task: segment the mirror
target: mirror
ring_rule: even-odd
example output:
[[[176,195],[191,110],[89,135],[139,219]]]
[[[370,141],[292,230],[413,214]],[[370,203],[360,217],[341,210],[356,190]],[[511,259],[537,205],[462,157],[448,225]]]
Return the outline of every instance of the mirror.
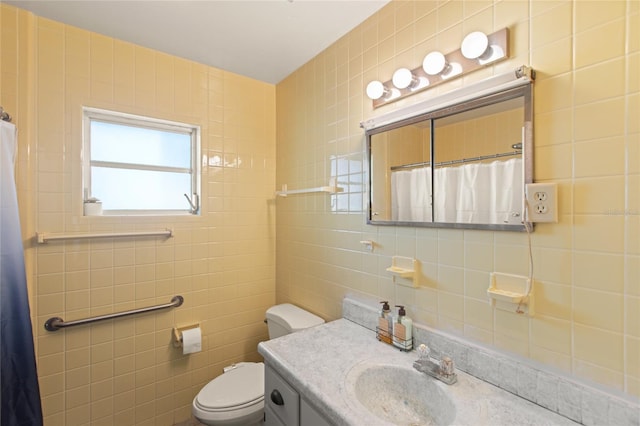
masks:
[[[532,84],[528,84],[449,106],[377,127],[366,131],[369,166],[369,198],[368,223],[379,225],[402,225],[521,231],[525,229],[523,223],[525,183],[532,183]]]

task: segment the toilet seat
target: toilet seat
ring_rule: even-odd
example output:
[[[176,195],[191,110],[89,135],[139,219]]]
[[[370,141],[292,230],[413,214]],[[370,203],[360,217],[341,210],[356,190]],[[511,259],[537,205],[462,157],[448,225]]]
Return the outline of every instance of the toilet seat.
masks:
[[[264,363],[238,363],[235,367],[208,383],[194,398],[192,406],[192,414],[202,423],[207,425],[244,426],[251,424],[257,424],[263,419],[264,403]]]
[[[240,410],[246,408],[262,403],[264,399],[264,363],[242,363],[235,368],[225,373],[208,383],[198,394],[195,398],[194,403],[200,410],[211,412],[220,412]]]

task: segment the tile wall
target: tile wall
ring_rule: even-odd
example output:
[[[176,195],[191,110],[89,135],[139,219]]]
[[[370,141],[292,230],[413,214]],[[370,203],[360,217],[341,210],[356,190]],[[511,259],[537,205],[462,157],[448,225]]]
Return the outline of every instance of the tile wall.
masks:
[[[267,336],[262,312],[275,301],[292,301],[328,319],[340,317],[342,296],[350,292],[406,304],[416,321],[518,355],[633,397],[640,397],[640,119],[640,5],[638,1],[403,1],[395,0],[275,87],[34,16],[7,5],[0,5],[0,102],[14,117],[19,129],[18,186],[46,425],[170,424],[189,418],[190,401],[200,387],[231,361],[257,359],[256,343]],[[533,320],[490,310],[485,297],[489,271],[527,273],[526,236],[516,233],[377,227],[365,225],[363,119],[516,67],[529,64],[538,71],[535,93],[535,180],[559,183],[560,223],[537,226],[533,239],[538,314]],[[202,125],[206,165],[203,176],[204,213],[202,217],[143,220],[81,217],[80,173],[80,106],[84,104]],[[511,56],[504,62],[374,112],[362,89],[372,78],[387,80],[399,66],[415,67],[432,49],[455,50],[466,33],[475,30],[491,31],[510,28]],[[185,306],[171,311],[60,332],[46,333],[40,325],[53,314],[72,319],[169,301],[177,293],[185,295]],[[65,232],[159,229],[174,228],[174,239],[111,240],[36,245],[32,238],[36,231]],[[201,321],[205,335],[203,353],[186,357],[171,349],[168,335],[173,324]],[[420,259],[423,272],[420,289],[395,288],[385,270],[394,254]],[[336,175],[346,190],[339,195],[306,195],[273,200],[274,183],[294,189],[324,185]],[[377,243],[371,254],[359,242],[369,238]]]
[[[340,317],[342,296],[353,293],[408,306],[408,313],[419,322],[494,348],[529,358],[549,367],[635,398],[640,397],[640,119],[640,9],[639,1],[394,1],[277,85],[277,185],[287,183],[290,188],[317,187],[336,175],[346,192],[335,195],[317,194],[277,200],[277,299],[302,305],[330,319]],[[559,223],[538,225],[532,237],[537,309],[535,319],[490,309],[486,296],[490,271],[528,274],[527,237],[521,233],[368,226],[365,222],[363,131],[358,124],[367,118],[526,64],[538,71],[535,86],[535,180],[559,184]],[[374,111],[363,90],[371,79],[388,80],[397,67],[417,67],[430,50],[454,51],[468,32],[479,30],[489,33],[509,27],[511,52],[508,60]],[[416,257],[422,264],[421,288],[394,287],[386,270],[393,255]],[[371,239],[377,244],[372,254],[360,243]]]
[[[13,115],[19,131],[18,188],[35,334],[45,425],[171,425],[189,418],[192,399],[205,383],[222,372],[222,367],[241,360],[259,360],[256,343],[268,337],[263,314],[275,301],[275,206],[272,199],[275,181],[275,86],[267,84],[41,18],[2,3],[0,7],[0,104]],[[90,106],[200,125],[202,132],[202,215],[198,217],[83,217],[81,173],[81,106]],[[176,293],[185,298],[183,307],[49,333],[41,325],[54,315],[69,320],[169,302]],[[173,228],[174,238],[129,238],[35,244],[33,237],[37,231],[60,233],[159,230]],[[203,334],[203,352],[186,356],[171,346],[171,328],[199,321]]]

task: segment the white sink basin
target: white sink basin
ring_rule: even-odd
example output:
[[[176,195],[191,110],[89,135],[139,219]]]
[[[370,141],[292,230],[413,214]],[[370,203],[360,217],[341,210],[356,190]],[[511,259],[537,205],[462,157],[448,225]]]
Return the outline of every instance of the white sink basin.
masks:
[[[456,409],[452,400],[443,389],[445,385],[428,376],[413,369],[390,365],[361,365],[352,369],[347,378],[347,392],[352,394],[359,403],[371,413],[383,421],[398,425],[436,425],[441,426],[453,424],[456,415]]]

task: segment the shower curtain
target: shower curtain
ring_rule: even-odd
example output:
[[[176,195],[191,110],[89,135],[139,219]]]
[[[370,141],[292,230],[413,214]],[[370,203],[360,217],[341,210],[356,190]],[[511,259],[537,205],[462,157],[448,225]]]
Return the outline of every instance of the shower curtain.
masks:
[[[5,426],[23,425],[34,426],[42,425],[42,414],[28,299],[23,249],[20,228],[14,172],[14,162],[17,144],[15,125],[0,120],[0,370],[0,425]]]
[[[522,199],[523,178],[522,159],[516,158],[509,160],[470,164],[454,167],[435,168],[433,185],[434,213],[436,222],[463,223],[519,224],[521,220],[523,197]],[[431,222],[431,167],[424,167],[405,171],[392,171],[391,182],[392,220],[408,221]]]
[[[431,222],[431,167],[424,167],[415,169],[403,171],[394,171],[391,175],[391,181],[392,193],[391,202],[392,220],[397,221],[408,221]]]

